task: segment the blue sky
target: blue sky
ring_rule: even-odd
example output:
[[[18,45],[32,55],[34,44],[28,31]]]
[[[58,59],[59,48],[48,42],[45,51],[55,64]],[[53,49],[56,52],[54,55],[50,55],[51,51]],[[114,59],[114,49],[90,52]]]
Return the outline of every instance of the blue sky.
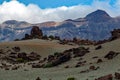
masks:
[[[18,0],[20,2],[24,3],[24,4],[28,5],[28,4],[30,4],[30,3],[38,5],[40,7],[44,9],[44,8],[55,8],[55,7],[60,7],[60,6],[74,6],[74,5],[79,5],[79,4],[82,4],[82,5],[91,5],[93,3],[93,1],[95,1],[95,0]],[[109,1],[112,6],[115,3],[116,0],[98,0],[98,1]],[[11,0],[0,0],[0,3],[2,3],[3,1],[11,1]],[[97,1],[97,0],[96,0]]]
[[[26,3],[24,4],[32,3],[37,4],[42,8],[50,7],[54,7],[67,6],[71,6],[81,4],[91,4],[93,0],[26,0],[22,1],[24,0],[18,0],[20,1]]]

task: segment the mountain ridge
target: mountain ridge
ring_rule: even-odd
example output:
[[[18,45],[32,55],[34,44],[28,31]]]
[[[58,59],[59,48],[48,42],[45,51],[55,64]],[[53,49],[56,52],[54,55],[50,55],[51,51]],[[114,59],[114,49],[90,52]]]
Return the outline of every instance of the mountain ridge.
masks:
[[[65,39],[71,39],[75,37],[82,39],[97,40],[97,41],[99,40],[108,39],[110,36],[110,31],[114,30],[115,29],[119,29],[120,27],[120,19],[119,17],[115,18],[112,17],[106,12],[102,10],[98,10],[89,14],[85,17],[84,18],[80,18],[74,19],[75,20],[70,19],[60,22],[56,22],[52,21],[41,23],[33,24],[22,21],[8,20],[10,21],[3,22],[0,26],[1,27],[0,34],[0,40],[1,42],[6,41],[10,41],[16,39],[16,38],[21,39],[26,33],[29,34],[32,27],[33,26],[37,26],[43,30],[43,34],[46,35],[50,36],[51,35],[56,36],[60,36],[60,38]],[[7,35],[7,39],[6,37]]]

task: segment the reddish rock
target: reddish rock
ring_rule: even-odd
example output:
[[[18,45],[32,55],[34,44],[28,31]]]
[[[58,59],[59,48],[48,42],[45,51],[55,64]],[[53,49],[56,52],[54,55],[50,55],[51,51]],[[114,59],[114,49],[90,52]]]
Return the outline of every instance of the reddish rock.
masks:
[[[32,68],[39,68],[44,67],[38,63],[34,64],[33,63]]]
[[[96,47],[95,50],[98,50],[102,48],[102,46],[100,45]]]
[[[83,61],[82,63],[87,63],[87,61]]]
[[[88,64],[92,64],[94,63],[90,63]]]
[[[76,68],[82,66],[80,64],[76,64],[75,66]]]
[[[20,53],[18,53],[18,58],[21,58],[26,60],[27,58],[27,54],[24,52]]]
[[[47,61],[50,62],[54,60],[55,56],[53,55],[48,55],[48,57]]]
[[[38,76],[36,79],[37,80],[41,80]]]
[[[93,58],[94,59],[99,57],[97,56],[95,56],[91,58]]]
[[[13,65],[12,70],[16,70],[20,67],[17,66],[14,66]]]
[[[108,75],[100,77],[101,78],[94,79],[97,80],[113,80],[113,78],[112,74],[108,74]]]
[[[39,60],[41,56],[34,52],[31,52],[31,53],[27,55],[28,59],[32,61]]]
[[[88,73],[89,72],[88,68],[87,70],[80,71],[80,73]]]
[[[17,53],[11,52],[9,55],[10,58],[17,58],[17,56],[18,58]]]
[[[10,70],[7,66],[5,69],[6,70]]]
[[[101,67],[97,66],[99,67],[91,66],[88,68],[91,70],[96,70],[100,68]]]
[[[115,79],[120,79],[120,73],[115,72]]]
[[[103,59],[98,59],[97,62],[98,63],[104,62],[101,60]]]
[[[104,58],[111,59],[112,59],[119,54],[119,53],[112,51],[110,51],[107,55],[106,54]]]
[[[15,52],[19,52],[20,51],[20,47],[14,47],[12,48]]]
[[[73,48],[73,51],[74,57],[81,57],[85,55],[87,53],[89,53],[89,48],[81,47],[77,48]]]
[[[77,67],[84,66],[86,62],[87,61],[82,61],[84,62],[78,62],[75,67]]]
[[[91,70],[95,70],[96,69],[95,66],[90,66],[89,69]]]
[[[68,64],[66,67],[65,65],[65,68],[69,68]]]
[[[33,27],[31,31],[31,36],[34,38],[42,38],[43,34],[41,29],[38,28],[40,27],[34,26]]]

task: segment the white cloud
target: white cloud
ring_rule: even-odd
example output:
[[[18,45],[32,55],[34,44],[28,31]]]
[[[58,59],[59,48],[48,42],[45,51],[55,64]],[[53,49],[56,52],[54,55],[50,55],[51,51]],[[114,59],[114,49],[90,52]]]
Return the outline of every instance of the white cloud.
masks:
[[[84,17],[89,13],[98,9],[102,9],[107,11],[110,15],[114,17],[115,16],[116,16],[120,15],[119,10],[120,12],[120,0],[116,0],[118,1],[113,5],[112,6],[109,4],[109,0],[102,1],[98,0],[94,0],[94,2],[90,5],[78,5],[69,7],[63,6],[55,8],[52,8],[42,9],[38,6],[34,4],[30,4],[26,6],[25,4],[21,3],[20,2],[16,0],[13,0],[9,2],[3,2],[0,6],[0,23],[1,23],[7,20],[15,20],[26,21],[32,23],[38,23],[48,21],[61,21],[67,19],[73,19],[77,18]]]

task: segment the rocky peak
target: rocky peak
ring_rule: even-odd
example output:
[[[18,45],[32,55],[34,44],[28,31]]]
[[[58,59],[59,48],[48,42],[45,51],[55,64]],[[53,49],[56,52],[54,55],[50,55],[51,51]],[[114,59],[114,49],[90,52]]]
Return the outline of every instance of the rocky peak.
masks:
[[[87,15],[85,18],[87,21],[96,22],[105,22],[110,20],[112,18],[107,14],[109,13],[107,13],[103,10],[99,10],[99,9]]]
[[[6,24],[10,25],[17,24],[19,22],[15,20],[9,20],[4,22],[1,24]]]

